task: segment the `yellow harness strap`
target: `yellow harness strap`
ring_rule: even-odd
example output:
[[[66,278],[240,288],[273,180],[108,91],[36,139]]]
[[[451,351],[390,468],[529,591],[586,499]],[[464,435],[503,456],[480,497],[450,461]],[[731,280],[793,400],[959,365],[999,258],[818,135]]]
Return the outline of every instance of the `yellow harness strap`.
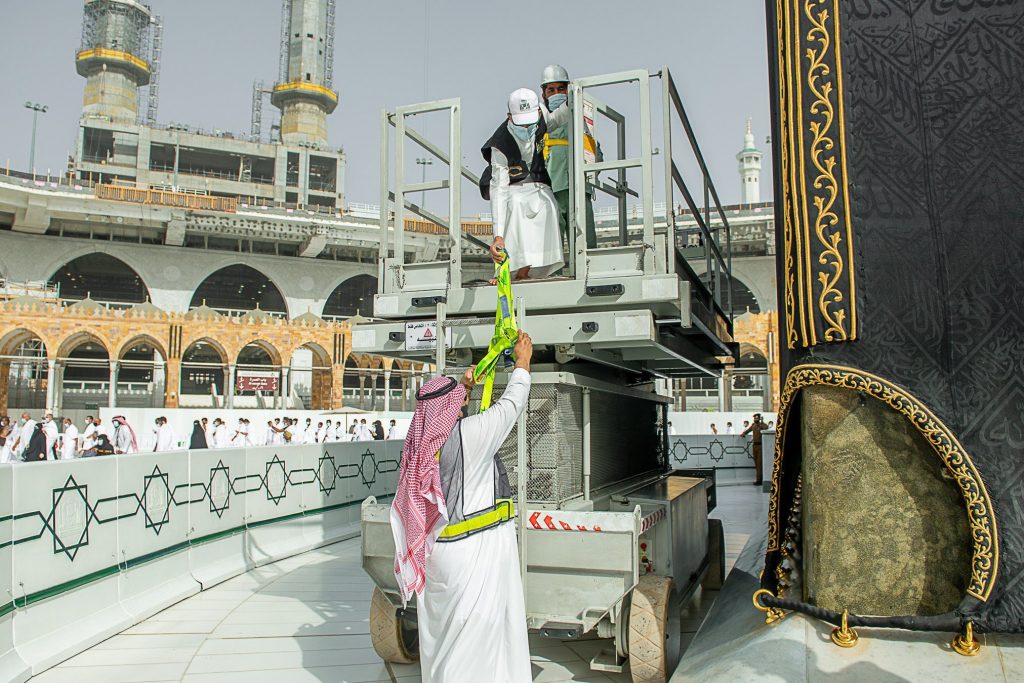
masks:
[[[461,522],[446,526],[440,534],[440,538],[447,539],[466,535],[510,520],[515,517],[515,509],[512,499],[498,499],[494,507],[470,517]]]
[[[556,146],[568,146],[569,142],[568,139],[552,138],[546,133],[543,139],[543,158],[546,162],[550,155],[550,148]],[[596,143],[593,137],[589,134],[585,134],[584,139],[584,146],[585,150],[592,153],[596,153]]]
[[[518,338],[518,329],[514,314],[510,272],[507,254],[501,264],[495,267],[498,294],[494,332],[486,356],[474,367],[474,381],[478,382],[484,377],[483,395],[481,399],[480,412],[484,412],[490,405],[493,391],[494,376],[498,360],[514,346]]]

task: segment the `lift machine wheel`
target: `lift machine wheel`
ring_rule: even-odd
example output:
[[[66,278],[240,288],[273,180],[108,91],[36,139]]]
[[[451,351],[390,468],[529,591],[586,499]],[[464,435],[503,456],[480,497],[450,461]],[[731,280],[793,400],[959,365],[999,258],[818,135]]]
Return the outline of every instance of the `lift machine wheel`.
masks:
[[[632,592],[629,612],[628,651],[631,675],[634,683],[667,683],[679,658],[681,633],[680,606],[674,595],[673,578],[654,575],[646,575],[641,577],[639,582]]]
[[[404,617],[379,587],[374,587],[370,610],[370,634],[373,647],[377,654],[385,661],[398,664],[414,663],[418,658],[418,636],[416,626],[408,617]]]

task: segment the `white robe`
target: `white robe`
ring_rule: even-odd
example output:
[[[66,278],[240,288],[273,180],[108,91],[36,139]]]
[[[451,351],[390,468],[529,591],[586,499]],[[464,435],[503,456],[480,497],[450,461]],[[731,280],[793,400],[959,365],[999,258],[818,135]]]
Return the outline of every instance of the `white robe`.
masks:
[[[56,460],[55,448],[59,434],[59,430],[57,425],[52,419],[43,423],[43,430],[46,441],[46,460]]]
[[[390,427],[387,433],[386,440],[393,440],[401,438],[400,431],[397,425]]]
[[[356,438],[353,440],[360,441],[373,441],[373,433],[370,427],[367,425],[360,423],[356,429]]]
[[[17,447],[13,452],[15,459],[22,459],[24,452],[27,448],[36,424],[36,420],[29,418],[17,433],[19,439]]]
[[[94,423],[88,423],[82,435],[82,437],[79,450],[82,451],[90,449],[95,447],[96,439],[96,427]]]
[[[317,432],[316,427],[311,424],[305,427],[303,434],[302,443],[307,444],[311,444],[316,443],[316,434]]]
[[[508,159],[499,149],[491,148],[491,181],[489,187],[494,237],[503,236],[512,274],[523,267],[531,266],[530,278],[541,278],[552,274],[562,268],[564,259],[559,222],[558,206],[550,186],[542,183],[524,182],[513,185],[509,182]],[[571,114],[567,105],[563,105],[549,113],[544,106],[540,107],[549,130],[570,124]],[[524,163],[529,166],[535,153],[540,153],[533,139],[523,141],[513,135]],[[508,125],[511,132],[513,124],[509,121]]]
[[[454,542],[435,544],[426,564],[425,585],[417,606],[422,680],[426,683],[529,683],[532,679],[525,610],[514,522],[507,522]],[[464,461],[463,484],[465,511],[475,511],[494,504],[493,456],[512,429],[527,403],[531,376],[523,369],[513,371],[504,394],[486,412],[463,419],[461,424]]]
[[[177,438],[169,424],[163,424],[158,429],[156,433],[156,440],[155,451],[160,452],[174,450],[177,446]]]
[[[77,442],[79,435],[77,428],[71,423],[65,430],[61,447],[61,459],[66,460],[73,459],[76,455],[78,450],[76,441]]]
[[[212,446],[215,448],[224,448],[229,445],[228,441],[227,428],[225,424],[222,423],[215,427],[213,433]]]

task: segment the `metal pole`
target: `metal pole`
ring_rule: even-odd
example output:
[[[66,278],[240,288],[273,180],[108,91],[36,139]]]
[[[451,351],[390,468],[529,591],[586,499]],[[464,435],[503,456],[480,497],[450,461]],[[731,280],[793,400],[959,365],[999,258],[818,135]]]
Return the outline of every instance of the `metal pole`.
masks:
[[[37,127],[38,114],[47,112],[49,106],[26,101],[23,106],[33,111],[33,121],[30,146],[29,171],[35,176],[35,151]]]
[[[517,429],[517,514],[520,533],[519,545],[521,578],[522,579],[524,596],[526,595],[527,573],[527,555],[526,532],[527,491],[528,487],[527,436],[526,424],[529,407],[529,395],[526,406],[518,420]],[[519,296],[516,300],[516,308],[517,322],[521,330],[525,328],[526,316],[525,299]]]
[[[587,501],[591,500],[591,390],[588,388],[584,388],[582,398],[582,422],[583,430],[582,434],[583,440],[582,450],[583,486],[584,500]]]
[[[426,166],[434,164],[432,160],[428,158],[416,158],[415,163],[421,166],[422,173],[421,174],[421,183],[425,183],[425,178]],[[421,190],[421,195],[420,208],[425,207],[425,190]]]
[[[445,324],[446,318],[446,301],[441,300],[436,305],[436,329],[435,341],[436,347],[436,374],[439,376],[444,374],[446,363]]]
[[[29,164],[29,170],[34,174],[34,160],[36,139],[38,112],[37,110],[33,110],[33,121],[31,137],[30,155]]]

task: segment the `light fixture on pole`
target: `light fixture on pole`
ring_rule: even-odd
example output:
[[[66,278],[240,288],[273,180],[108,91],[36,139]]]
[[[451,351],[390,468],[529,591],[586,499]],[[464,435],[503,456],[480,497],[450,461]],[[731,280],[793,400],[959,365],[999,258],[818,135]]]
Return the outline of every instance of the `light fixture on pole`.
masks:
[[[34,163],[35,147],[37,124],[38,114],[47,112],[49,106],[26,101],[24,104],[25,107],[33,111],[33,124],[32,128],[31,141],[29,165],[29,170],[34,174]]]
[[[421,166],[422,171],[421,178],[421,182],[425,183],[425,177],[426,167],[429,165],[433,165],[433,161],[428,158],[416,158],[415,163]],[[425,208],[425,190],[421,190],[421,197],[420,208]]]

